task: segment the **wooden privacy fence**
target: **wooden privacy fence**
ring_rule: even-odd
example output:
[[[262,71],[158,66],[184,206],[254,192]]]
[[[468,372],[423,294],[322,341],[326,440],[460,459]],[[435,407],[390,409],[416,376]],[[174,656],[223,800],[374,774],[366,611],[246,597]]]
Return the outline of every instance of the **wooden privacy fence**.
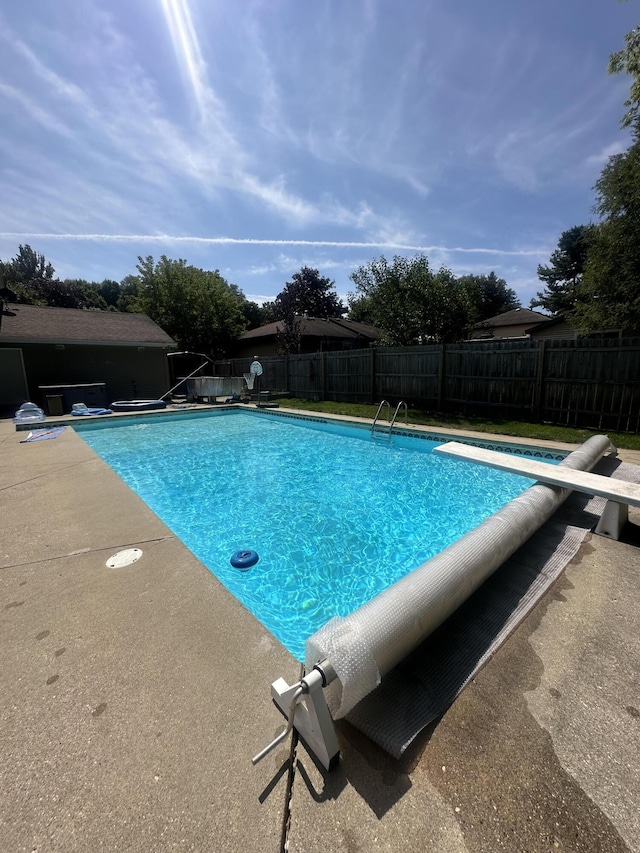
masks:
[[[377,347],[364,350],[259,357],[265,371],[260,379],[260,389],[289,392],[292,396],[314,400],[374,404],[385,398],[394,404],[403,399],[409,406],[433,411],[547,422],[602,430],[640,432],[640,339],[600,340],[577,340],[467,342],[458,344],[393,348]],[[231,360],[231,374],[239,376],[248,371],[252,358]]]

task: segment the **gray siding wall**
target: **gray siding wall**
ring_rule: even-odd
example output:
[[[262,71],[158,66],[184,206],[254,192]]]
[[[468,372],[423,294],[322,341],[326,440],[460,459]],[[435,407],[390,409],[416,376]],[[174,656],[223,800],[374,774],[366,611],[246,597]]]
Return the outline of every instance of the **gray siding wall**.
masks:
[[[105,382],[109,402],[121,399],[145,398],[156,399],[170,389],[170,380],[166,352],[161,348],[126,346],[65,345],[64,350],[52,345],[22,345],[22,349],[30,398],[33,402],[44,403],[43,396],[37,387],[43,385],[74,384]]]

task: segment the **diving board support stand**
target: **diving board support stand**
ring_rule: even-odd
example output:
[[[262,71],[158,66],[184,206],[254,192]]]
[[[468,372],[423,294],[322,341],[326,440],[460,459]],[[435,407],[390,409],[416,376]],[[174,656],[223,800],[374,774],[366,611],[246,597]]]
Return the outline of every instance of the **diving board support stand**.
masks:
[[[434,448],[433,453],[440,455],[447,456],[535,479],[539,482],[606,498],[607,502],[604,511],[595,528],[595,533],[618,541],[623,527],[628,520],[628,506],[640,507],[640,485],[585,471],[573,469],[561,465],[554,465],[527,457],[515,456],[457,442],[449,442]],[[615,447],[611,445],[613,455],[617,454]]]
[[[628,504],[619,502],[612,500],[608,500],[604,510],[595,528],[595,533],[615,540],[619,540],[622,529],[628,520]]]
[[[329,661],[323,661],[318,664],[297,683],[290,685],[282,677],[271,684],[272,700],[288,721],[284,731],[251,761],[254,765],[264,757],[285,738],[291,729],[295,728],[300,738],[327,771],[334,769],[339,760],[339,747],[332,719],[322,691],[327,682],[336,677]]]

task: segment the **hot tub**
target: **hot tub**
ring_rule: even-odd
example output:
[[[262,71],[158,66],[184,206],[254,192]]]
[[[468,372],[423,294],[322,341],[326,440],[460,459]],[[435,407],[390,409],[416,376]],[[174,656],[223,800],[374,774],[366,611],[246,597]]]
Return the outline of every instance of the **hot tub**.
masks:
[[[240,395],[246,386],[243,377],[234,377],[230,376],[220,377],[213,377],[205,376],[192,378],[186,380],[187,397],[199,400],[203,398],[215,398],[219,396],[230,396],[234,393]]]

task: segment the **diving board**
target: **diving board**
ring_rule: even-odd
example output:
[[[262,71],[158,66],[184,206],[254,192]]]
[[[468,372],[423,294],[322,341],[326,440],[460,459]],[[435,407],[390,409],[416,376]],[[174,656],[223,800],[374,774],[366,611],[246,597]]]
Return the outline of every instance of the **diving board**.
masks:
[[[539,482],[602,497],[608,500],[604,512],[595,529],[595,533],[614,539],[619,539],[621,529],[628,519],[628,505],[640,507],[640,484],[627,482],[596,474],[563,466],[557,466],[527,457],[516,456],[456,442],[449,442],[432,449],[436,454],[476,463],[496,469],[534,479]]]

